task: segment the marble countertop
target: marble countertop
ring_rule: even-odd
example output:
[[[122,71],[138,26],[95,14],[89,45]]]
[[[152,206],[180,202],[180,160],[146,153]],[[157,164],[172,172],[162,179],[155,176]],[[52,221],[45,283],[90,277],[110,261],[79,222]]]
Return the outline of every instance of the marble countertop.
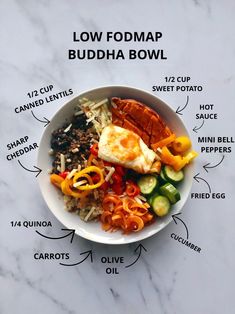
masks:
[[[234,84],[235,44],[235,1],[228,0],[223,2],[207,0],[154,1],[115,0],[59,1],[33,1],[1,0],[0,5],[0,60],[1,168],[0,191],[1,199],[0,222],[0,314],[42,313],[73,314],[77,313],[150,314],[207,314],[234,313],[235,256],[234,165],[234,143],[231,154],[226,154],[222,165],[206,173],[202,166],[208,163],[214,164],[219,161],[221,154],[201,154],[196,164],[196,169],[210,184],[214,192],[226,192],[226,199],[193,200],[189,198],[181,216],[189,229],[190,241],[203,249],[200,254],[171,239],[170,233],[185,234],[183,224],[171,224],[157,235],[141,242],[147,250],[131,268],[119,267],[119,274],[108,275],[105,271],[106,267],[100,260],[102,256],[121,256],[130,264],[136,257],[134,251],[138,243],[114,247],[93,243],[76,236],[71,246],[67,237],[58,241],[48,240],[38,236],[33,228],[11,227],[11,221],[40,220],[52,221],[53,233],[63,227],[48,209],[40,193],[37,182],[32,173],[20,169],[17,160],[7,161],[7,144],[28,134],[31,142],[39,142],[44,126],[34,119],[29,111],[17,115],[14,108],[28,102],[27,92],[52,84],[57,91],[73,88],[74,95],[91,88],[113,84],[135,86],[151,92],[153,85],[162,85],[165,76],[190,76],[192,85],[203,85],[203,92],[160,92],[154,93],[175,108],[184,105],[189,94],[190,100],[182,118],[190,133],[196,149],[200,149],[197,139],[197,134],[192,131],[193,126],[199,125],[195,118],[200,103],[213,103],[219,117],[217,121],[207,120],[199,134],[205,136],[234,136],[235,92]],[[78,45],[72,42],[73,31],[121,31],[160,31],[163,35],[159,43],[150,45],[141,43],[139,47],[164,49],[168,60],[146,61],[108,60],[90,61],[68,60],[67,49],[77,49]],[[33,259],[33,255],[36,251],[59,253],[68,251],[75,260],[81,259],[80,253],[93,249],[94,263],[87,261],[75,267],[63,267],[55,260],[46,261]],[[34,111],[37,116],[51,118],[70,96],[39,107]],[[116,43],[107,47],[105,43],[86,43],[82,48],[97,49],[137,48],[139,44]],[[35,150],[21,157],[21,162],[30,167],[36,164],[37,151]],[[204,182],[194,182],[192,192],[208,191]]]

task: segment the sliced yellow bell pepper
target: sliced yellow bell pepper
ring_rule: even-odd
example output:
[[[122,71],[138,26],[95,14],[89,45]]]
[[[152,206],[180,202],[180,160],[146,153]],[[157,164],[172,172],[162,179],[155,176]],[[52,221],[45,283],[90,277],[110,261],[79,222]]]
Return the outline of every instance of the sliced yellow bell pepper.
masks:
[[[177,155],[176,157],[175,155],[174,162],[170,165],[175,169],[173,170],[178,171],[182,169],[186,164],[186,160],[184,160],[181,156]]]
[[[89,191],[82,191],[84,192],[79,191],[75,191],[75,189],[73,189],[73,180],[71,179],[66,178],[61,184],[61,189],[63,193],[63,194],[75,197],[76,198],[82,198],[89,194]]]
[[[51,174],[50,176],[50,180],[52,184],[59,188],[61,188],[61,184],[64,180],[62,177],[56,174]]]
[[[167,146],[173,142],[176,138],[176,136],[174,133],[172,134],[168,137],[164,139],[159,141],[159,142],[152,144],[151,145],[152,149],[155,151],[158,149],[156,148],[161,148],[165,146]]]
[[[76,188],[80,190],[89,190],[94,189],[99,187],[104,183],[104,179],[102,170],[98,167],[94,166],[90,166],[82,170],[75,174],[73,180],[73,184],[74,184],[80,179],[84,177],[88,178],[89,175],[87,174],[92,173],[97,173],[100,177],[100,181],[95,184],[90,184],[90,183],[86,185],[77,186]]]
[[[190,149],[192,145],[190,140],[189,137],[185,136],[182,136],[178,137],[173,141],[172,146],[175,153],[183,154],[184,153]]]
[[[165,145],[163,148],[162,146],[161,155],[161,160],[164,164],[173,165],[175,161],[175,159],[176,155],[175,157]]]
[[[187,160],[187,163],[190,163],[194,158],[198,156],[198,153],[195,151],[189,151],[191,152],[187,153],[188,154],[183,157]]]
[[[197,155],[198,157],[198,153],[194,151],[189,152],[188,154],[184,156],[176,155],[176,156],[172,154],[166,146],[165,145],[162,149],[161,154],[161,161],[166,164],[170,165],[175,169],[173,170],[178,171],[180,170],[186,165],[192,161]]]

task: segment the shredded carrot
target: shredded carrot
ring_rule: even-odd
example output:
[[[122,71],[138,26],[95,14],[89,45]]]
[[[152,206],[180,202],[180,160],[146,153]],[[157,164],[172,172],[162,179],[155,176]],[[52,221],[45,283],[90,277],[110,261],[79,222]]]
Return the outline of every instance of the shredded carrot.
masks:
[[[153,219],[153,215],[148,211],[149,205],[145,203],[140,204],[133,198],[127,196],[122,198],[115,194],[106,194],[103,200],[103,212],[100,219],[102,223],[103,230],[112,232],[118,229],[122,229],[126,233],[133,232],[137,232],[143,229],[145,225]]]
[[[120,199],[117,195],[112,195],[114,194],[111,195],[109,194],[104,198],[103,203],[103,209],[106,210],[111,211],[113,210],[115,206],[117,206],[121,204],[121,200]]]

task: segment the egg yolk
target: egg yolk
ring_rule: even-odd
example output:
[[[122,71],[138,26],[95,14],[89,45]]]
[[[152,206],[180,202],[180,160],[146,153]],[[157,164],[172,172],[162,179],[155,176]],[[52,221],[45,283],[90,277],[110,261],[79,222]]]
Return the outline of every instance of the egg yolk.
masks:
[[[119,132],[114,131],[109,133],[109,139],[108,144],[109,144],[114,155],[118,155],[118,157],[121,161],[125,162],[126,161],[131,161],[135,159],[142,154],[142,153],[139,142],[140,139],[139,136],[129,131],[127,132],[123,131]]]
[[[120,145],[124,148],[123,152],[123,156],[121,158],[124,160],[129,161],[133,160],[138,157],[141,153],[139,142],[139,138],[134,134],[128,133],[126,136],[120,139]]]

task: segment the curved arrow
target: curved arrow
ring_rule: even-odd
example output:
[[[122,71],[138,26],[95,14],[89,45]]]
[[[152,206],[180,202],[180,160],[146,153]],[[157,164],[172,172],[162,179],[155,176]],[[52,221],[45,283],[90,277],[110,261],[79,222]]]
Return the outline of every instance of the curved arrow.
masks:
[[[41,120],[36,117],[32,110],[31,111],[31,112],[34,118],[38,121],[42,123],[44,123],[44,127],[46,127],[50,122],[51,121],[44,117],[42,118],[45,120]]]
[[[209,163],[208,163],[205,165],[203,167],[206,172],[208,172],[207,168],[208,169],[215,168],[220,165],[223,161],[225,157],[223,154],[221,161],[217,164],[213,166],[207,166],[211,164]]]
[[[196,134],[198,130],[201,129],[204,124],[204,119],[200,127],[195,126],[193,129],[193,130]]]
[[[141,255],[142,249],[146,251],[147,252],[146,248],[141,244],[139,244],[135,250],[134,252],[137,252],[139,249],[139,253],[138,256],[135,261],[130,264],[124,267],[126,268],[130,267],[136,263],[140,257]]]
[[[39,231],[35,230],[36,233],[45,238],[55,240],[61,239],[70,236],[68,235],[72,235],[71,238],[70,243],[72,243],[74,237],[75,231],[74,229],[62,229],[60,230],[66,231],[70,231],[69,233],[64,235],[65,236],[55,237],[51,237],[41,234]]]
[[[194,180],[199,183],[199,179],[200,180],[204,181],[207,185],[209,189],[209,193],[211,193],[211,188],[208,182],[204,179],[198,176],[200,173],[198,173],[192,178],[196,179]]]
[[[27,168],[24,166],[23,165],[20,161],[19,159],[18,162],[22,168],[26,170],[27,171],[37,173],[36,178],[42,171],[43,170],[39,168],[36,166],[32,166],[37,170],[31,170]]]
[[[60,265],[65,266],[75,266],[80,264],[86,260],[90,255],[91,259],[91,263],[93,263],[93,261],[92,250],[88,250],[90,251],[86,251],[79,254],[82,255],[88,253],[86,257],[82,260],[76,263],[71,264],[59,263]]]
[[[189,234],[188,229],[186,225],[183,220],[178,217],[178,215],[182,214],[180,213],[172,215],[173,220],[175,223],[176,225],[177,223],[176,219],[177,219],[182,222],[185,227],[187,235],[186,234],[187,240],[189,238]]]
[[[180,115],[182,115],[181,111],[182,111],[187,107],[189,100],[189,96],[187,96],[186,104],[180,109],[180,105],[176,110],[176,113]]]

